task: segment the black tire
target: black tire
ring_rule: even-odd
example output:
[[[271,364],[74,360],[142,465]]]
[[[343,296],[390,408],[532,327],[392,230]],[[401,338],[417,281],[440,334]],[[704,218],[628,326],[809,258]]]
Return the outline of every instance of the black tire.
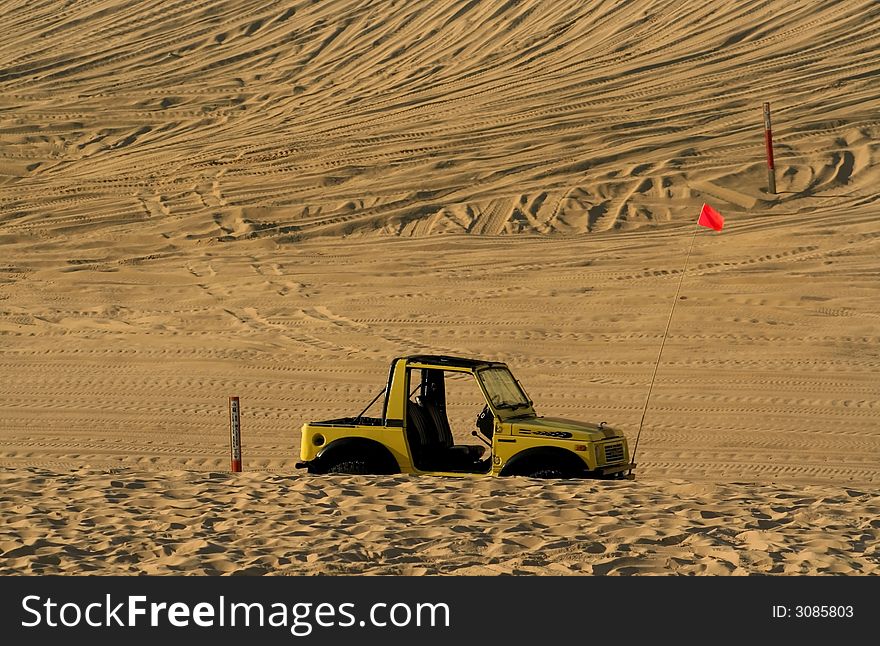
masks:
[[[571,477],[567,470],[559,466],[553,465],[541,465],[529,470],[524,475],[528,477],[546,479],[562,479]]]
[[[329,466],[326,470],[327,473],[340,474],[365,475],[377,473],[378,470],[374,467],[369,460],[362,458],[350,458],[341,460]]]
[[[571,451],[555,447],[544,446],[526,449],[512,456],[503,467],[499,475],[504,476],[523,476],[537,478],[551,478],[566,479],[583,477],[587,475],[585,464],[579,456]]]

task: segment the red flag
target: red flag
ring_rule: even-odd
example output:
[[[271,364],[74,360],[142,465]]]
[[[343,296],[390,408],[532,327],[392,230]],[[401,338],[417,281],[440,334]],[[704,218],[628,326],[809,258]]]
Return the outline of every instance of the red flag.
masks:
[[[702,207],[698,221],[698,224],[705,227],[711,228],[717,231],[721,231],[725,220],[721,214],[707,204],[704,203]]]

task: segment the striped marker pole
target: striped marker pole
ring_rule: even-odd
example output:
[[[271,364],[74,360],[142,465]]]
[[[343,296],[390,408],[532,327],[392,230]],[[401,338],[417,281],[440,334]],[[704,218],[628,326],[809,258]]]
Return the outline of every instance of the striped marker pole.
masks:
[[[768,185],[769,193],[776,194],[776,186],[775,169],[773,153],[772,134],[770,110],[770,106],[769,102],[764,102],[763,107],[764,125],[766,150],[768,170]]]
[[[231,472],[241,472],[242,463],[240,430],[240,404],[239,397],[235,396],[229,398],[231,456]]]

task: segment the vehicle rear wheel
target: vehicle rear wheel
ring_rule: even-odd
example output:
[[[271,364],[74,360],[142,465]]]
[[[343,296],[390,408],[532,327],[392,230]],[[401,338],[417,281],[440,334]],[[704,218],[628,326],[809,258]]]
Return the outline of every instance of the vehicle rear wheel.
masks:
[[[377,473],[377,469],[375,469],[368,459],[360,458],[351,458],[338,461],[331,465],[327,469],[327,473],[343,474],[364,475]]]

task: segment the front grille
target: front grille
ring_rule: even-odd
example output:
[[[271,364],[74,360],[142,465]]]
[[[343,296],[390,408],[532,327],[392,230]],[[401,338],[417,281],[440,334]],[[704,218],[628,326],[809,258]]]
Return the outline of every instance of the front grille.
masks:
[[[604,448],[605,464],[610,464],[623,461],[624,457],[624,449],[622,441],[617,443],[608,443],[604,444]]]

